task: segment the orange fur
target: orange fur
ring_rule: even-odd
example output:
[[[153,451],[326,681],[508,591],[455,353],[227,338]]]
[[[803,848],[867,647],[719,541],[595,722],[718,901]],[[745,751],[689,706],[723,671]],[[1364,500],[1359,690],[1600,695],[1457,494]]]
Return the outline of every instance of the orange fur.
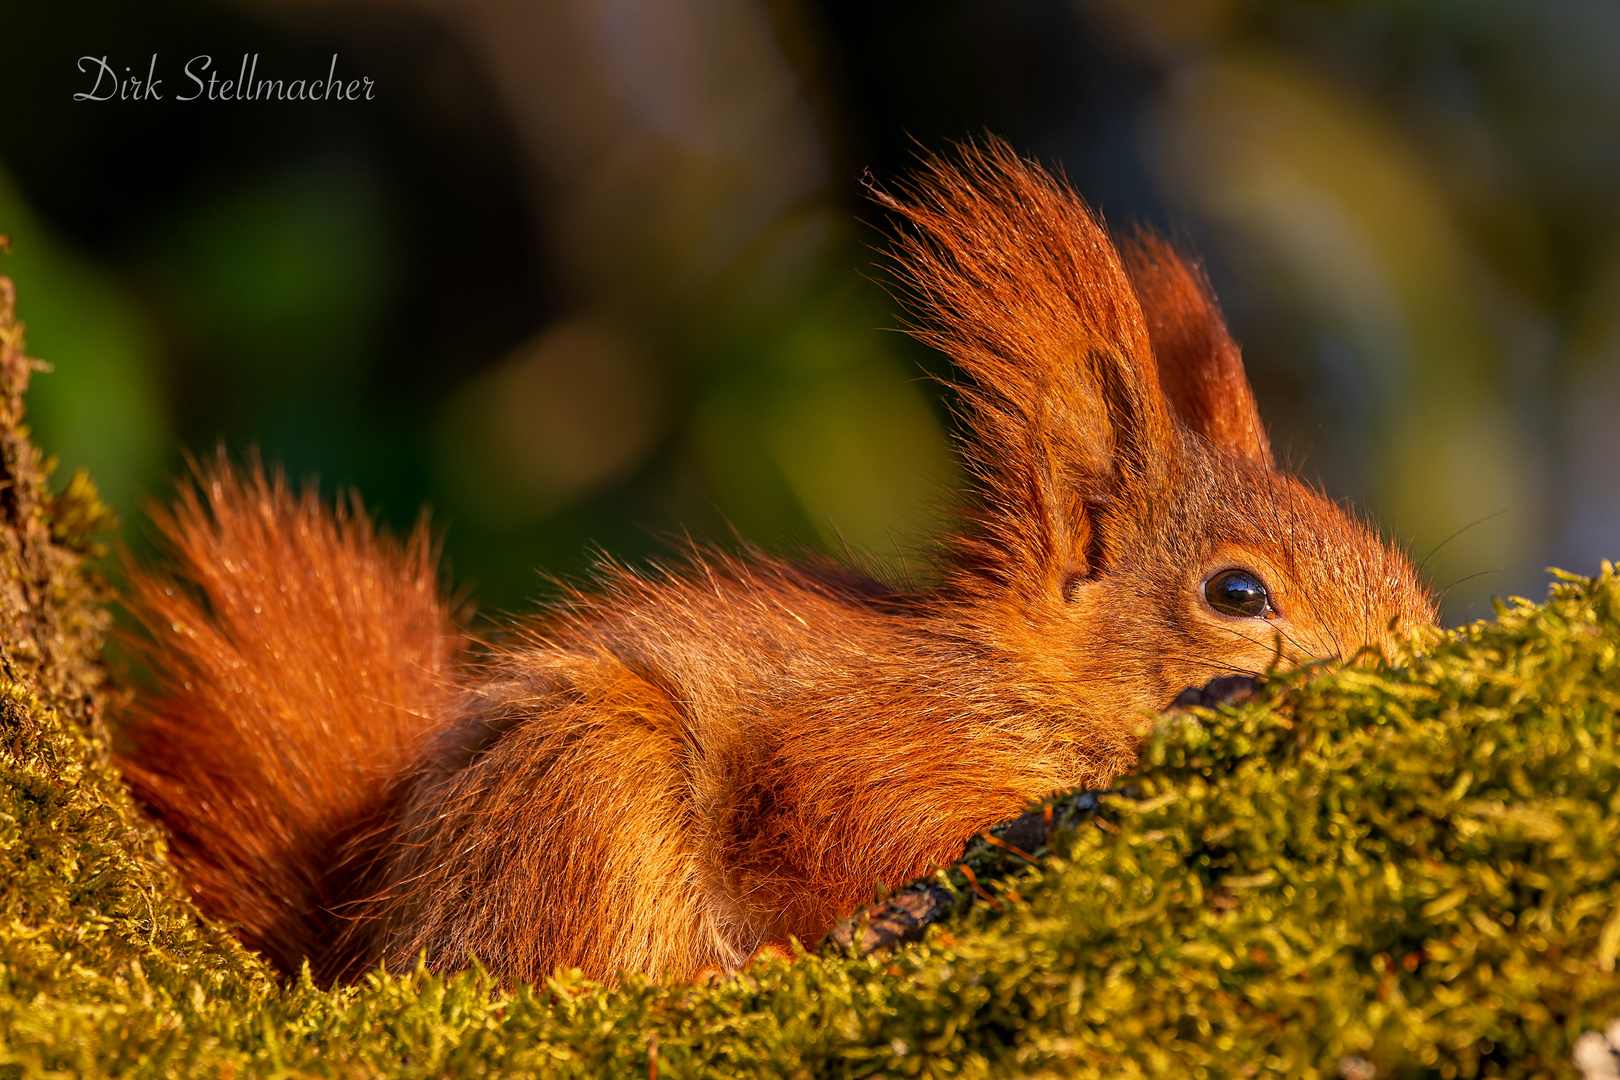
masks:
[[[451,707],[453,661],[464,644],[438,592],[434,553],[424,522],[403,546],[375,534],[361,508],[325,510],[311,492],[297,498],[256,464],[241,476],[221,462],[199,473],[201,491],[187,487],[174,510],[152,515],[172,550],[175,576],[132,571],[129,607],[149,636],[135,648],[157,678],[130,718],[137,751],[122,762],[125,777],[140,798],[159,812],[170,833],[171,854],[203,910],[235,924],[243,939],[289,971],[321,952],[333,930],[325,911],[335,895],[330,862],[342,838],[364,828],[383,801],[386,783],[407,765],[420,738]]]
[[[964,374],[965,454],[977,482],[957,532],[944,543],[938,589],[905,593],[838,567],[693,551],[679,569],[648,575],[614,567],[475,664],[454,662],[464,645],[434,590],[431,554],[420,530],[402,550],[374,537],[357,511],[329,516],[253,471],[245,478],[218,464],[160,525],[178,554],[177,577],[138,575],[130,604],[154,637],[147,656],[161,683],[133,722],[132,786],[175,833],[177,861],[200,901],[288,970],[307,955],[325,977],[353,977],[374,963],[458,968],[474,956],[507,980],[535,980],[564,965],[607,979],[624,970],[679,977],[732,968],[792,936],[810,942],[858,905],[956,855],[965,839],[1054,788],[1105,783],[1132,763],[1141,714],[1216,675],[1353,652],[1434,620],[1432,606],[1406,558],[1331,501],[1274,467],[1239,357],[1201,276],[1159,239],[1138,238],[1123,260],[1086,207],[1059,182],[994,143],[951,166],[935,161],[903,196],[878,195],[906,224],[898,249],[918,305],[918,335],[949,353]],[[1263,577],[1276,608],[1263,619],[1221,615],[1202,599],[1211,574],[1238,565]]]

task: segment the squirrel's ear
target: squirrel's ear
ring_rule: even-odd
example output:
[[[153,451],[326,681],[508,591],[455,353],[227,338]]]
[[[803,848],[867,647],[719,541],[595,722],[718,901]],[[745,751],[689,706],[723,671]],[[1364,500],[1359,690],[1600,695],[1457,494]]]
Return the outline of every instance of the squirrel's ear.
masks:
[[[1143,312],[1157,365],[1160,384],[1175,414],[1183,424],[1211,442],[1265,465],[1272,464],[1269,442],[1244,371],[1240,351],[1231,338],[1204,273],[1161,236],[1142,230],[1122,247],[1124,264]]]
[[[894,250],[913,300],[913,334],[949,355],[971,382],[958,388],[968,413],[966,456],[979,479],[989,548],[1011,558],[1021,576],[1034,565],[1067,578],[1098,573],[1106,556],[1106,519],[1151,503],[1181,451],[1183,437],[1162,391],[1143,313],[1111,241],[1083,203],[1064,183],[1021,159],[1004,143],[991,139],[985,147],[963,146],[956,162],[926,159],[917,179],[894,196],[874,188],[875,199],[897,214],[902,229]]]

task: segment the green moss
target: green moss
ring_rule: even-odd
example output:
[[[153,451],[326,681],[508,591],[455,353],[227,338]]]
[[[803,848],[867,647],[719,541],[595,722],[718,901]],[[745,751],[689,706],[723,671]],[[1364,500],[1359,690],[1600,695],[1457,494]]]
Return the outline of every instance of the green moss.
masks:
[[[981,840],[940,880],[959,900],[923,942],[864,959],[829,951],[708,985],[597,987],[570,976],[503,994],[480,974],[375,976],[358,987],[277,986],[257,960],[195,915],[108,764],[99,718],[106,692],[95,657],[105,626],[103,591],[83,562],[102,514],[87,481],[47,498],[38,459],[18,426],[27,366],[0,290],[0,659],[0,1076],[650,1076],[735,1076],[1333,1076],[1345,1055],[1368,1058],[1383,1076],[1568,1075],[1572,1039],[1620,1014],[1620,720],[1620,581],[1608,566],[1596,580],[1564,578],[1542,606],[1517,602],[1489,622],[1449,635],[1401,667],[1329,668],[1282,677],[1246,706],[1166,717],[1145,747],[1142,768],[1092,814],[1084,797],[1054,800],[1054,831],[1030,860]]]
[[[34,365],[24,353],[22,326],[13,319],[11,281],[0,277],[0,1075],[68,1070],[93,1075],[114,1065],[108,1041],[85,1038],[87,1023],[106,1033],[140,1015],[144,1030],[176,1025],[178,1017],[157,1005],[166,989],[189,986],[225,1002],[274,989],[264,967],[221,930],[202,923],[163,861],[160,838],[133,808],[108,760],[101,716],[107,694],[99,652],[107,629],[106,588],[87,563],[111,517],[86,476],[75,475],[62,493],[51,495],[45,483],[49,469],[27,438],[21,399]]]

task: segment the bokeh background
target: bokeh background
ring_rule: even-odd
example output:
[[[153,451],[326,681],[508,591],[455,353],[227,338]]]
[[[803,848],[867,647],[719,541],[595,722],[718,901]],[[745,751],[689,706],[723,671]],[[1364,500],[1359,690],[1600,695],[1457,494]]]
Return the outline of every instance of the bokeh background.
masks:
[[[235,3],[8,0],[0,8],[0,223],[34,354],[53,365],[29,395],[37,440],[70,470],[86,466],[123,519],[121,540],[141,550],[140,501],[167,493],[186,452],[250,448],[331,490],[350,484],[396,529],[431,504],[455,576],[486,611],[519,610],[604,550],[632,561],[656,558],[674,536],[850,551],[906,575],[958,476],[947,409],[924,374],[944,363],[905,337],[874,263],[883,225],[860,180],[900,178],[920,151],[990,131],[1065,173],[1113,224],[1152,223],[1201,253],[1241,343],[1277,448],[1331,492],[1355,500],[1413,551],[1444,595],[1448,622],[1489,615],[1491,596],[1542,595],[1546,565],[1590,573],[1620,547],[1620,7],[1607,0],[556,0],[271,0]],[[256,53],[261,77],[322,78],[334,53],[341,72],[376,80],[373,102],[175,102],[183,62],[202,53],[228,73]],[[156,53],[166,101],[74,102],[84,55],[141,73]]]

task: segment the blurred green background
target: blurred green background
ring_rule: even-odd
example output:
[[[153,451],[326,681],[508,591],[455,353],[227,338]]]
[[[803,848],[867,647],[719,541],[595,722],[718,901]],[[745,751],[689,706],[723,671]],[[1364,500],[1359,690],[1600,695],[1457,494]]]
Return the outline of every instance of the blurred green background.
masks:
[[[7,0],[0,10],[0,219],[33,353],[52,364],[29,398],[38,441],[69,470],[86,465],[124,520],[122,539],[141,550],[140,500],[167,493],[185,452],[251,448],[330,489],[351,484],[396,528],[432,505],[455,576],[486,611],[518,610],[605,551],[633,561],[656,557],[674,537],[846,550],[905,575],[959,477],[949,444],[949,411],[924,375],[944,362],[904,337],[874,261],[882,224],[860,181],[901,177],[921,149],[990,131],[1065,173],[1114,225],[1150,222],[1202,253],[1244,352],[1277,448],[1308,476],[1359,504],[1425,561],[1451,622],[1487,615],[1491,595],[1540,595],[1547,564],[1589,573],[1620,550],[1620,7],[1609,0],[938,0],[876,4],[839,0],[289,0],[234,3]],[[180,101],[185,61],[206,53],[226,75],[257,54],[259,77],[322,78],[334,53],[341,73],[376,81],[373,102]],[[143,74],[155,53],[164,101],[73,101],[92,84],[80,56]]]

